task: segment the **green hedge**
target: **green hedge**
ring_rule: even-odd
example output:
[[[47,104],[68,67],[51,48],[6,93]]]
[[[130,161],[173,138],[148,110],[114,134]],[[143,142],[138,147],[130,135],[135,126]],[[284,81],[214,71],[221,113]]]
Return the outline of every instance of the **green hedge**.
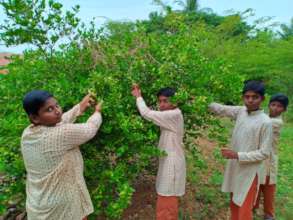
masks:
[[[200,33],[196,28],[181,23],[181,17],[174,16],[170,21],[174,31],[163,33],[146,33],[143,23],[110,23],[97,39],[87,37],[80,45],[73,43],[58,51],[53,52],[49,58],[39,51],[27,51],[21,59],[16,57],[9,67],[9,74],[1,78],[0,89],[1,98],[0,103],[0,171],[4,176],[4,183],[1,187],[0,200],[2,213],[9,202],[18,202],[21,207],[24,201],[25,172],[20,151],[20,139],[23,129],[30,124],[22,108],[22,99],[25,93],[34,89],[46,89],[55,95],[66,111],[79,102],[89,89],[95,91],[99,99],[104,99],[103,124],[97,136],[89,143],[81,147],[85,162],[85,176],[95,208],[95,215],[105,215],[111,218],[117,218],[129,204],[134,190],[132,186],[137,176],[145,170],[152,171],[154,167],[151,159],[160,154],[156,147],[159,130],[150,123],[142,120],[137,111],[134,98],[130,95],[130,89],[133,82],[138,82],[141,86],[145,99],[149,106],[156,107],[156,92],[163,86],[174,86],[177,90],[176,100],[183,111],[187,131],[202,126],[206,126],[214,122],[207,112],[207,104],[214,99],[223,102],[238,103],[244,77],[238,73],[234,72],[230,63],[221,59],[209,59],[201,53],[198,46]],[[79,120],[84,121],[89,113]]]

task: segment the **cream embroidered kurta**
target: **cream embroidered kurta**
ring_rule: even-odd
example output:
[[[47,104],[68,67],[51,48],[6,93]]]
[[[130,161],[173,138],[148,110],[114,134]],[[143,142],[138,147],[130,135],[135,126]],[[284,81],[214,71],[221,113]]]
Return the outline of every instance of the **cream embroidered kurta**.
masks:
[[[260,183],[261,170],[263,169],[264,160],[268,158],[272,150],[272,123],[269,117],[261,110],[248,113],[246,107],[240,106],[227,106],[215,103],[213,103],[209,106],[211,111],[221,116],[230,117],[236,121],[232,136],[231,145],[231,149],[239,153],[238,154],[239,160],[228,160],[226,166],[222,188],[222,192],[232,192],[233,194],[232,200],[237,206],[242,206],[247,194],[256,175],[258,176],[258,187]]]
[[[280,131],[283,124],[283,121],[280,115],[279,117],[271,118],[273,129],[273,146],[272,151],[269,158],[265,161],[265,166],[263,170],[262,171],[262,177],[263,179],[262,184],[265,184],[265,180],[266,176],[270,176],[270,180],[269,183],[270,185],[275,184],[277,183],[278,163],[278,144],[280,135]]]
[[[173,110],[159,111],[150,110],[146,105],[143,98],[139,97],[136,102],[140,113],[142,117],[152,122],[160,127],[160,132],[159,149],[165,151],[167,155],[159,158],[159,167],[156,179],[156,190],[159,195],[164,196],[180,196],[184,195],[185,191],[186,175],[186,167],[183,146],[184,125],[183,116],[179,108]]]
[[[83,159],[80,151],[79,146],[94,137],[103,120],[100,113],[96,112],[88,119],[86,123],[72,124],[80,113],[79,104],[69,111],[63,114],[61,122],[55,126],[51,127],[30,125],[23,133],[21,143],[21,149],[27,173],[26,190],[26,207],[28,220],[79,220],[93,212],[93,206],[86,185],[83,175]]]

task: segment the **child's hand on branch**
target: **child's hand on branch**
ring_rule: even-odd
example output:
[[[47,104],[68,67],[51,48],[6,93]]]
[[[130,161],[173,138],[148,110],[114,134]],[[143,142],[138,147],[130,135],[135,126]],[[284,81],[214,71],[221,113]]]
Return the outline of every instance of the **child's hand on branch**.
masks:
[[[131,92],[133,96],[139,98],[137,97],[141,97],[141,91],[138,84],[133,84],[132,87],[132,91]]]

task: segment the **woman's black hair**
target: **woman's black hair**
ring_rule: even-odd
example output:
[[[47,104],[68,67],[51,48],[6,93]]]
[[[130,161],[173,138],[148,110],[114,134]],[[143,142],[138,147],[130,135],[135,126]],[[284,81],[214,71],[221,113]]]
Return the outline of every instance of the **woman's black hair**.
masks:
[[[23,100],[23,107],[27,114],[30,115],[38,115],[38,112],[40,109],[46,102],[49,98],[53,97],[53,95],[46,91],[40,90],[35,90],[28,92],[25,96]]]

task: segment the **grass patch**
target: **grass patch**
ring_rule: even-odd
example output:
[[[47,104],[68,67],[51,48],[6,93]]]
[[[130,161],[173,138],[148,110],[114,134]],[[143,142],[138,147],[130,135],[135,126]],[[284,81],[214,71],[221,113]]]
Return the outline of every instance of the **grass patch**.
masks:
[[[282,129],[279,147],[279,173],[277,186],[276,207],[276,211],[277,219],[282,220],[288,220],[293,218],[293,123],[285,124],[284,128]]]

